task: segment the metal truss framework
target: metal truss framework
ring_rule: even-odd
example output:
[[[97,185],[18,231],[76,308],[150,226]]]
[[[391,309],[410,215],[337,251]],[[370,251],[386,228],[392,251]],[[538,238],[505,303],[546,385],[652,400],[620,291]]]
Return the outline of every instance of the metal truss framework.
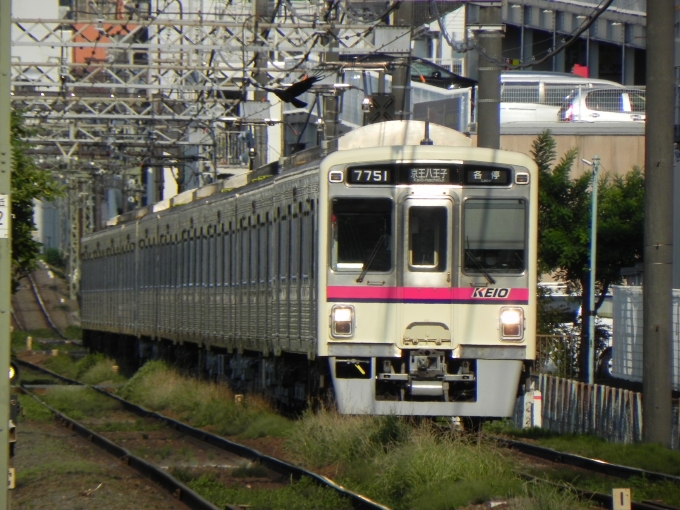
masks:
[[[269,84],[294,79],[314,65],[307,62],[311,55],[322,52],[363,53],[408,48],[410,31],[402,27],[379,26],[382,20],[376,15],[373,22],[337,22],[338,12],[327,13],[324,3],[299,9],[283,1],[267,23],[253,13],[250,4],[230,4],[218,13],[182,13],[169,10],[175,2],[167,2],[153,15],[140,12],[116,13],[109,18],[79,16],[77,11],[71,19],[13,19],[12,42],[13,47],[12,72],[13,102],[41,127],[40,131],[31,141],[43,155],[108,160],[116,154],[144,160],[150,144],[179,153],[178,147],[196,144],[187,140],[187,134],[198,129],[224,130],[224,117],[236,118],[246,123],[241,106],[250,91],[258,90],[252,76],[266,72]],[[254,67],[263,52],[272,64],[265,69]]]
[[[46,168],[69,169],[68,195],[60,209],[68,214],[70,233],[66,246],[69,256],[71,296],[78,294],[80,237],[94,229],[95,207],[92,199],[94,174],[120,175],[134,168],[180,167],[183,162],[201,157],[223,167],[239,163],[223,149],[244,126],[252,126],[258,140],[266,140],[266,129],[282,119],[271,119],[262,88],[297,80],[302,73],[319,69],[320,54],[403,52],[410,51],[411,26],[428,20],[430,5],[437,16],[460,7],[460,3],[449,0],[423,3],[418,9],[412,5],[394,17],[407,2],[396,0],[386,2],[341,0],[336,2],[285,0],[234,0],[217,4],[210,13],[192,7],[204,4],[198,0],[143,0],[136,2],[71,0],[71,8],[63,18],[12,18],[12,61],[11,78],[13,107],[24,110],[27,121],[37,128],[31,139],[32,152]],[[332,75],[337,66],[323,71]],[[392,26],[385,25],[392,15]]]

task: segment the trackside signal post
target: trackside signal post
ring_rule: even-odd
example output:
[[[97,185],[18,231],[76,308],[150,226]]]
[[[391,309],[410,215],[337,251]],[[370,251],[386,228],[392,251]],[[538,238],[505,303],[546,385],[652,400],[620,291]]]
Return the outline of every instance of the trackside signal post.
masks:
[[[9,481],[9,438],[8,431],[10,404],[9,394],[10,390],[9,372],[10,360],[10,282],[11,258],[10,190],[11,182],[11,143],[10,136],[11,114],[10,110],[11,6],[11,0],[0,0],[0,473],[4,473]],[[10,508],[8,482],[0,483],[0,508]]]

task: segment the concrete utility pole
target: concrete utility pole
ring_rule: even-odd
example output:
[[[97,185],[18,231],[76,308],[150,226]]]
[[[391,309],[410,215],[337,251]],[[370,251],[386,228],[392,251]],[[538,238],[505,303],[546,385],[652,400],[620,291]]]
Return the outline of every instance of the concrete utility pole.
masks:
[[[500,2],[482,5],[479,9],[479,26],[476,32],[479,46],[483,52],[479,57],[478,99],[477,114],[478,125],[477,146],[496,149],[500,149],[500,80],[501,68],[499,64],[486,58],[485,54],[499,62],[502,55],[502,29],[501,6]]]
[[[595,294],[596,267],[597,253],[597,224],[598,194],[598,177],[600,160],[599,156],[594,156],[592,163],[593,169],[591,203],[590,252],[589,310],[587,312],[589,337],[588,354],[588,365],[587,380],[589,384],[593,384],[595,379],[595,362],[595,320],[596,314],[595,305],[596,301]]]
[[[10,102],[11,48],[11,0],[0,0],[0,473],[9,474],[9,442],[8,432],[10,405],[10,383],[8,375],[10,364],[11,270],[11,212],[10,208],[11,170],[11,140],[10,136],[11,116]],[[7,479],[6,483],[0,483],[0,507],[10,509],[10,503]]]
[[[647,115],[645,146],[645,186],[643,318],[643,442],[658,443],[671,448],[671,350],[672,326],[671,318],[672,270],[672,227],[673,145],[674,63],[674,27],[675,11],[674,2],[669,0],[647,2],[647,51],[646,55]]]

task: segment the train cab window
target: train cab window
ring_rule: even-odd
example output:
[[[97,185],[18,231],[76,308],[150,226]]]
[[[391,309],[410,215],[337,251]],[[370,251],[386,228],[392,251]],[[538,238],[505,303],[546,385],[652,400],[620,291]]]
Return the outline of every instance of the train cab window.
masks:
[[[409,269],[413,271],[436,271],[440,272],[446,270],[446,233],[447,211],[445,207],[410,207],[409,211],[408,226],[408,235]]]
[[[526,266],[527,232],[526,225],[526,202],[522,200],[469,199],[464,203],[463,254],[463,271],[467,274],[482,274],[495,273],[522,274]]]
[[[392,270],[392,246],[393,204],[391,199],[385,198],[335,198],[332,203],[331,224],[331,237],[332,241],[331,266],[334,271],[343,272],[360,272],[366,270],[372,272],[386,272]]]

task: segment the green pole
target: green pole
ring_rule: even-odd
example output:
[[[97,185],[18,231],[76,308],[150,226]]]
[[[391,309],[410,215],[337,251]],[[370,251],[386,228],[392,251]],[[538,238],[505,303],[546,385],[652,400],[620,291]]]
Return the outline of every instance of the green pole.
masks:
[[[10,347],[11,287],[10,283],[11,259],[10,189],[11,183],[11,141],[10,137],[11,117],[10,92],[11,56],[11,0],[0,0],[0,199],[0,447],[0,472],[9,473],[9,455],[8,432],[10,405],[10,382],[8,377],[10,364]],[[0,507],[10,509],[8,486],[8,482],[0,485]]]
[[[595,305],[596,301],[595,294],[596,264],[597,213],[598,201],[598,175],[600,159],[599,156],[594,156],[592,161],[593,171],[593,175],[591,204],[590,259],[589,307],[588,314],[589,339],[588,358],[588,377],[587,382],[594,385],[595,377],[595,320],[596,312]]]

